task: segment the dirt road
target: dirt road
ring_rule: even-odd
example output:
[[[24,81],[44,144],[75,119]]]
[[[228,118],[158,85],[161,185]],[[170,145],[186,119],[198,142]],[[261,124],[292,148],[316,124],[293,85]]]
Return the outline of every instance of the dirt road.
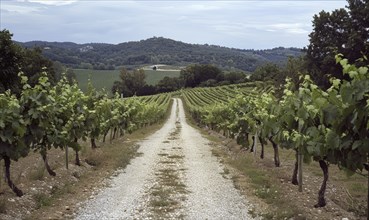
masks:
[[[81,205],[75,219],[199,219],[253,219],[248,213],[250,206],[244,197],[235,189],[231,180],[223,177],[224,168],[211,153],[209,142],[195,129],[187,124],[181,99],[174,99],[170,117],[163,127],[155,133],[139,143],[141,155],[131,161],[130,165],[109,180],[110,186],[103,189],[95,196]]]

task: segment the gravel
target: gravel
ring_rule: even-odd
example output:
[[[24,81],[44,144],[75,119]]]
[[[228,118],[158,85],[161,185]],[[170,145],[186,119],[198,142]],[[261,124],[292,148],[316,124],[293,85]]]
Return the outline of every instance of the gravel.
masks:
[[[97,219],[227,219],[253,219],[247,212],[252,207],[233,185],[232,181],[222,176],[223,166],[211,152],[208,140],[201,135],[198,131],[187,124],[181,99],[174,99],[170,117],[161,129],[139,143],[142,155],[132,160],[128,166],[109,179],[109,187],[103,188],[93,197],[81,205],[75,216],[76,219],[86,220]],[[164,178],[167,174],[175,179],[169,182]],[[156,196],[158,191],[167,193],[160,197]],[[164,205],[153,205],[159,199]],[[170,171],[169,174],[163,171]],[[170,205],[165,203],[170,201]]]

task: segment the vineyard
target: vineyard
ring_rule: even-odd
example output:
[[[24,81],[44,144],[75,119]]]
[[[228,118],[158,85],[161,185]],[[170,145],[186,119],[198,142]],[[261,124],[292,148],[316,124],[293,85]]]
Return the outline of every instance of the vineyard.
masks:
[[[254,82],[250,83],[246,83],[234,85],[230,85],[222,86],[211,88],[202,88],[186,89],[182,91],[182,96],[187,107],[192,117],[196,120],[202,122],[201,118],[208,109],[210,107],[216,106],[220,104],[224,104],[229,102],[230,100],[238,95],[255,96],[259,93],[263,91],[271,91],[273,87],[269,84],[260,82]]]
[[[313,83],[309,76],[300,76],[300,85],[295,85],[287,78],[282,97],[277,98],[274,94],[273,87],[261,83],[250,85],[238,86],[234,88],[227,87],[207,88],[201,88],[183,91],[182,95],[189,112],[196,122],[236,140],[244,149],[256,153],[256,145],[261,144],[260,157],[264,159],[264,146],[270,141],[274,151],[274,163],[276,167],[280,167],[279,148],[295,151],[296,159],[291,182],[295,185],[299,185],[299,191],[303,191],[303,162],[309,163],[313,161],[318,162],[323,174],[323,180],[318,195],[318,200],[315,207],[322,207],[326,205],[325,193],[327,185],[329,165],[336,165],[350,175],[355,173],[367,177],[368,166],[369,140],[369,122],[368,118],[369,106],[368,94],[369,90],[369,79],[368,66],[356,67],[348,63],[346,59],[336,56],[337,62],[343,66],[343,74],[349,76],[350,81],[331,79],[332,86],[326,91],[321,89]]]
[[[7,183],[16,195],[21,197],[24,193],[14,183],[11,179],[10,167],[11,162],[28,156],[31,151],[40,153],[47,171],[52,176],[56,175],[49,165],[47,152],[52,148],[65,150],[66,166],[68,170],[68,148],[74,149],[75,155],[75,164],[80,165],[79,153],[81,146],[79,142],[89,139],[92,148],[96,148],[96,140],[102,138],[104,142],[109,133],[111,140],[126,133],[157,122],[164,117],[170,105],[171,99],[171,94],[158,95],[147,98],[134,98],[122,99],[118,94],[113,98],[109,98],[107,94],[96,91],[89,82],[87,93],[83,93],[76,84],[70,85],[64,78],[53,87],[48,80],[46,72],[44,72],[35,86],[29,86],[27,77],[21,74],[23,92],[17,97],[8,91],[0,95],[0,154],[5,166],[5,175]]]
[[[281,95],[277,96],[273,86],[266,82],[255,82],[207,88],[182,89],[181,91],[150,96],[122,98],[117,94],[112,99],[105,93],[98,91],[89,83],[87,91],[83,93],[76,84],[69,84],[64,78],[53,87],[48,80],[46,72],[39,78],[39,83],[34,86],[29,86],[27,77],[20,73],[22,92],[18,97],[8,92],[0,94],[0,154],[4,162],[6,182],[17,196],[23,196],[23,191],[12,181],[10,170],[11,162],[29,156],[31,152],[39,153],[49,174],[55,176],[55,171],[49,166],[48,151],[53,148],[65,151],[65,165],[68,170],[70,148],[74,151],[74,163],[80,166],[81,141],[89,140],[92,149],[97,149],[96,140],[106,141],[107,137],[112,140],[127,133],[158,122],[166,116],[173,96],[180,96],[188,112],[196,122],[229,138],[234,139],[243,149],[254,153],[258,152],[263,159],[265,155],[264,148],[268,142],[272,144],[274,165],[280,167],[280,148],[294,152],[295,159],[291,182],[299,187],[299,191],[303,191],[303,163],[317,162],[323,174],[323,178],[315,207],[324,207],[327,203],[325,196],[327,186],[329,166],[335,165],[350,175],[355,173],[368,178],[369,110],[369,79],[368,66],[359,67],[349,64],[347,60],[337,56],[337,62],[342,65],[344,74],[349,77],[351,81],[331,79],[332,86],[327,90],[323,90],[314,84],[309,76],[301,76],[299,85],[295,85],[288,78]],[[261,149],[256,148],[260,145]]]

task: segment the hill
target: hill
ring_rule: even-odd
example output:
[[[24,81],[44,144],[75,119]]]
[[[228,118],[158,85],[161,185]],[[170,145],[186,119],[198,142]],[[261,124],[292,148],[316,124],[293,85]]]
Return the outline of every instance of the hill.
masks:
[[[190,44],[161,37],[154,37],[145,40],[128,42],[117,44],[93,43],[85,44],[78,44],[70,42],[56,42],[34,41],[22,43],[16,42],[23,46],[28,47],[39,47],[43,49],[43,54],[48,58],[54,61],[58,61],[72,68],[107,70],[112,70],[124,66],[127,68],[133,68],[145,65],[161,64],[181,66],[187,65],[192,63],[205,64],[214,64],[223,69],[238,69],[246,71],[253,71],[259,65],[266,62],[272,62],[282,64],[286,61],[289,56],[298,56],[302,54],[301,49],[297,48],[285,48],[281,47],[265,50],[250,50],[230,48],[212,45],[208,45]]]

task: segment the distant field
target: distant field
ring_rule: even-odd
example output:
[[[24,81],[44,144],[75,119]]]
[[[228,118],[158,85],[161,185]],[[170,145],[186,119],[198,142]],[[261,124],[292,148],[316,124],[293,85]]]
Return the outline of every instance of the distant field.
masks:
[[[155,71],[150,69],[144,69],[146,76],[146,80],[147,84],[151,85],[155,85],[156,84],[162,79],[167,76],[170,77],[178,77],[180,74],[180,70],[160,70],[160,69]]]
[[[120,70],[94,70],[78,69],[74,69],[76,76],[77,81],[82,91],[86,91],[87,89],[88,79],[90,78],[94,87],[99,90],[105,88],[110,94],[114,81],[120,80],[119,75]],[[162,79],[167,76],[172,77],[178,77],[180,73],[180,70],[159,70],[161,69],[155,71],[151,69],[144,69],[146,76],[146,80],[147,84],[151,85],[155,85]]]
[[[119,80],[119,70],[94,70],[78,69],[74,69],[74,70],[78,84],[82,91],[86,91],[87,89],[88,79],[90,78],[94,87],[98,90],[102,90],[104,87],[109,93],[110,94],[111,93],[111,89],[114,82],[115,81]]]

